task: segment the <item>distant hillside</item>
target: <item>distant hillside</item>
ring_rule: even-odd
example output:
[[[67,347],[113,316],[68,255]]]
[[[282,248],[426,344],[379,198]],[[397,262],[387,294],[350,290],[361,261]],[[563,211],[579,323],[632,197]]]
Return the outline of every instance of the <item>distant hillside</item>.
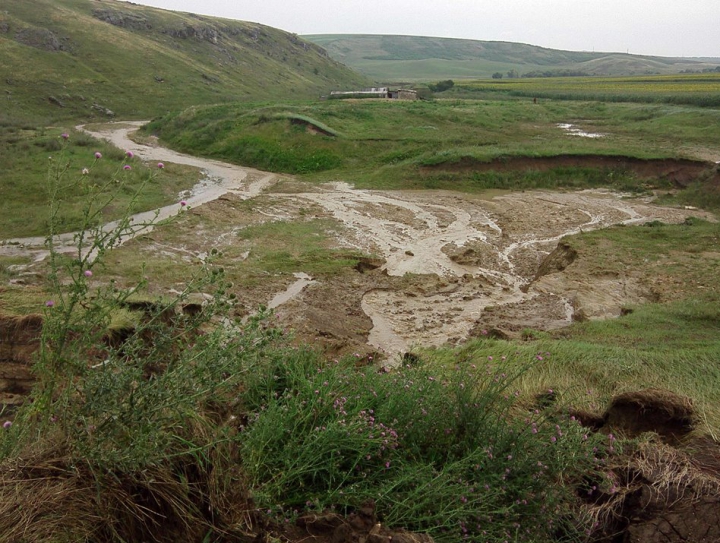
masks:
[[[49,118],[71,118],[79,116],[109,116],[111,112],[122,118],[154,115],[195,104],[244,99],[283,99],[317,96],[333,88],[363,86],[368,84],[365,78],[327,56],[323,49],[294,35],[263,25],[168,11],[112,0],[0,0],[0,90],[3,103],[0,113]]]
[[[493,73],[506,73],[513,70],[520,76],[532,72],[550,74],[569,72],[591,75],[630,75],[656,73],[660,74],[677,73],[687,70],[696,71],[715,68],[720,65],[720,59],[685,59],[632,55],[616,53],[577,52],[557,50],[517,43],[409,36],[361,35],[308,35],[302,37],[325,48],[333,58],[378,81],[387,82],[491,77]]]

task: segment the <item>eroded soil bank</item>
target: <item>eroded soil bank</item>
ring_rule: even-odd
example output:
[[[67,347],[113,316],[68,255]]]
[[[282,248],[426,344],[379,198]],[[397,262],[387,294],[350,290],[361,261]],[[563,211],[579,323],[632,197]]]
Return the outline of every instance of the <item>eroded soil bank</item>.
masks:
[[[639,177],[651,180],[667,180],[679,187],[684,187],[692,182],[700,179],[715,186],[720,185],[720,171],[711,163],[699,160],[681,159],[642,159],[622,156],[604,155],[567,154],[542,157],[504,157],[485,162],[467,158],[451,163],[443,163],[422,168],[421,173],[426,174],[437,172],[478,172],[497,171],[501,172],[518,171],[543,171],[559,168],[592,168],[630,172]]]

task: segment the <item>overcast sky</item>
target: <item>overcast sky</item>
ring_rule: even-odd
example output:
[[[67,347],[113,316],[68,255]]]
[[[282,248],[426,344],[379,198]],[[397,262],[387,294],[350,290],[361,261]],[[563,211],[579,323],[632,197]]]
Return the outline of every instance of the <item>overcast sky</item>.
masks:
[[[667,56],[695,56],[720,57],[720,0],[389,0],[136,0],[136,3],[172,10],[219,16],[232,19],[257,22],[299,34],[329,34],[336,33],[413,35],[517,42],[557,49],[584,51],[628,52],[632,54]]]

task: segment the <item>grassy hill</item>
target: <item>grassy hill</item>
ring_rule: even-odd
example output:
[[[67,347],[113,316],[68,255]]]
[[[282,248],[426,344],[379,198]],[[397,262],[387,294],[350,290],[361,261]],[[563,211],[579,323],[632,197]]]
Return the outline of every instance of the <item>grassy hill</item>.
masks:
[[[4,104],[0,111],[38,120],[111,116],[110,112],[120,118],[152,116],[198,103],[213,103],[246,99],[309,98],[333,88],[368,84],[364,78],[329,57],[323,49],[292,34],[259,24],[167,11],[111,0],[0,0],[0,87]]]
[[[310,35],[302,37],[325,48],[333,58],[377,80],[386,82],[413,81],[453,78],[477,78],[490,77],[494,72],[506,73],[514,69],[520,75],[532,72],[557,72],[568,71],[593,75],[628,75],[654,73],[677,73],[684,70],[699,71],[716,68],[720,63],[720,59],[686,59],[597,52],[577,52],[557,50],[517,43],[409,36],[371,35]]]

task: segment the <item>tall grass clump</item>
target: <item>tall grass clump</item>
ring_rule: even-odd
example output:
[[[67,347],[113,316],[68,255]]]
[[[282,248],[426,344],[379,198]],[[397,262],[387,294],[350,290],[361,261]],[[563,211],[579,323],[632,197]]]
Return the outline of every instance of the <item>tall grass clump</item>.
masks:
[[[382,523],[429,533],[438,541],[456,541],[466,538],[485,541],[532,541],[573,540],[587,529],[574,507],[573,487],[581,483],[580,473],[598,471],[603,462],[598,438],[589,435],[575,420],[552,420],[533,410],[519,415],[515,410],[515,375],[504,375],[501,366],[458,365],[447,372],[423,363],[383,373],[373,367],[357,370],[352,359],[318,366],[300,350],[293,356],[279,360],[250,377],[243,397],[251,416],[242,438],[242,456],[257,505],[286,520],[309,507],[318,511],[333,508],[344,514],[372,500]]]

